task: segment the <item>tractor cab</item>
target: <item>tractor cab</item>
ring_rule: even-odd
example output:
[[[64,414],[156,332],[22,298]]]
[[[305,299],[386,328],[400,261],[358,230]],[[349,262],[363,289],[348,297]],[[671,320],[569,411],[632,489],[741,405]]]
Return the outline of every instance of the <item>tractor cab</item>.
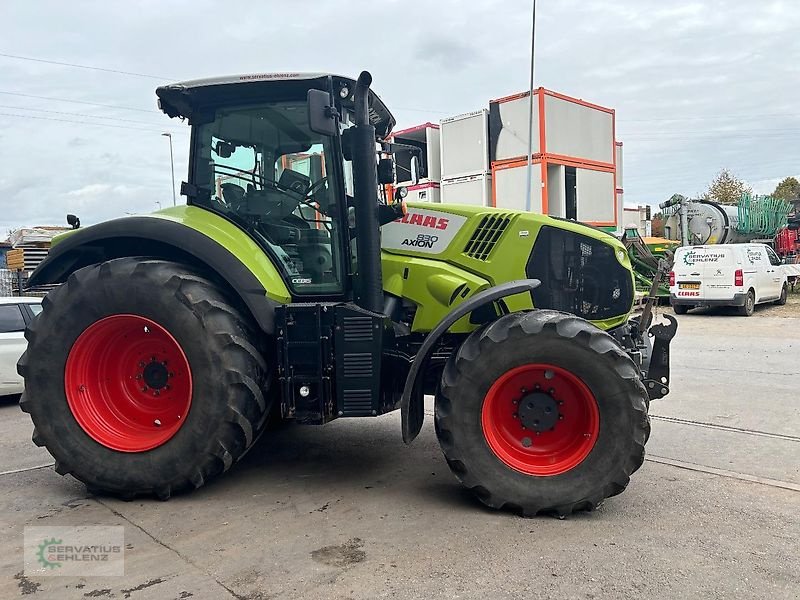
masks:
[[[355,207],[354,171],[359,153],[353,151],[357,140],[347,131],[356,126],[356,100],[367,105],[365,128],[370,126],[367,154],[372,153],[372,173],[375,169],[375,143],[389,134],[396,121],[376,94],[366,87],[361,92],[356,80],[338,76],[317,74],[262,74],[190,81],[157,88],[160,107],[168,116],[186,118],[192,128],[189,179],[181,188],[189,203],[219,214],[243,228],[265,250],[278,267],[293,296],[333,299],[351,296],[348,273],[359,270],[354,256],[357,244],[351,244],[350,217]],[[372,196],[370,204],[375,204],[378,189]]]

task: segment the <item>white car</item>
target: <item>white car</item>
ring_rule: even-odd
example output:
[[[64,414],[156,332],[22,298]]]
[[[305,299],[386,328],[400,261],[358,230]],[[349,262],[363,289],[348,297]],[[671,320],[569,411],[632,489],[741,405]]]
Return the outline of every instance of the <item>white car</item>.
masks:
[[[788,289],[787,276],[782,266],[782,261],[769,246],[759,243],[686,246],[678,248],[675,253],[673,270],[670,274],[670,302],[676,314],[683,314],[692,308],[702,306],[735,306],[739,314],[750,317],[756,304],[771,302],[778,304],[786,304]]]
[[[27,342],[24,337],[25,328],[42,309],[41,298],[25,297],[0,297],[0,396],[23,393],[23,379],[17,374],[17,362],[27,347]]]

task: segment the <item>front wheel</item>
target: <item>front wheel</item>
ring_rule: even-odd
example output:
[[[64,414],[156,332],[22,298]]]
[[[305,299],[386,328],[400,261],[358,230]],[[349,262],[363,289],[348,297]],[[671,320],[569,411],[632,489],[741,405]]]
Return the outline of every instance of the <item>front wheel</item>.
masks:
[[[121,258],[78,270],[44,299],[43,310],[25,334],[30,345],[17,366],[26,383],[20,407],[31,415],[35,427],[32,441],[47,448],[56,460],[56,469],[61,475],[69,473],[95,491],[127,497],[151,494],[166,500],[172,493],[194,488],[226,470],[246,452],[263,427],[270,405],[268,393],[268,367],[257,347],[257,328],[251,317],[214,283],[184,265],[160,260]]]
[[[541,310],[506,315],[470,336],[446,364],[436,398],[435,421],[437,434],[448,464],[458,479],[487,505],[494,508],[509,507],[527,516],[549,511],[563,516],[577,510],[593,510],[606,498],[624,491],[631,474],[641,466],[650,429],[646,392],[635,364],[610,336],[581,318],[555,311]]]

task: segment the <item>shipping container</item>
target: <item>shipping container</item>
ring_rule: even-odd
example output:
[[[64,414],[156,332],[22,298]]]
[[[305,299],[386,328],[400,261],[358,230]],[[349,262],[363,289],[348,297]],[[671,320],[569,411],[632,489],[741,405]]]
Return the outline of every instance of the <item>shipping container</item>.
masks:
[[[505,209],[526,210],[526,184],[527,160],[502,163],[494,163],[492,169],[492,206]],[[531,171],[531,195],[530,212],[542,214],[548,214],[547,200],[543,190],[542,166],[540,162],[534,162]]]
[[[521,93],[491,101],[489,107],[490,160],[494,161],[512,160],[527,156],[530,121],[529,123],[530,93]],[[538,93],[533,100],[533,116],[532,155],[541,154],[540,141],[540,127],[541,123]]]
[[[421,150],[420,167],[418,175],[421,182],[439,182],[441,178],[440,135],[439,125],[431,123],[426,123],[398,131],[391,134],[388,141],[415,146]],[[395,184],[404,185],[411,181],[411,160],[413,152],[409,150],[401,150],[395,153]]]
[[[441,172],[442,180],[454,179],[469,176],[486,174],[490,171],[488,127],[488,111],[484,109],[441,120],[440,126]]]
[[[550,158],[561,157],[599,164],[613,164],[615,159],[614,120],[614,111],[546,90],[541,90],[544,100],[544,148],[543,153]]]
[[[585,168],[576,168],[576,192],[577,220],[599,226],[614,226],[618,225],[617,207],[613,172],[596,170]]]
[[[425,202],[440,203],[440,184],[436,182],[427,182],[405,187],[407,188],[408,193],[405,200],[409,202]]]
[[[489,206],[491,202],[492,179],[490,174],[483,174],[443,180],[441,184],[441,202],[452,204],[464,204],[482,206]]]
[[[613,168],[583,167],[576,163],[557,163],[534,159],[532,163],[532,186],[531,211],[556,217],[571,219],[598,226],[618,228],[621,217],[615,193]],[[495,162],[492,169],[493,185],[493,206],[504,208],[525,210],[527,159],[515,161]]]
[[[592,166],[613,167],[615,162],[615,115],[614,110],[538,87],[534,92],[532,111],[533,115],[531,154],[548,161],[570,160]],[[530,106],[530,94],[526,92],[491,101],[489,111],[490,160],[494,162],[526,158],[528,151]]]

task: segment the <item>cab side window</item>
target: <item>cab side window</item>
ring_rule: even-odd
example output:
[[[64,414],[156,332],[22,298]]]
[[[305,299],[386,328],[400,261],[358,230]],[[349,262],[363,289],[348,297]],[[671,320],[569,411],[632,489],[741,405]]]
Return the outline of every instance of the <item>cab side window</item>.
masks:
[[[770,263],[774,266],[778,266],[782,264],[782,260],[778,256],[771,248],[767,247],[767,252]]]

